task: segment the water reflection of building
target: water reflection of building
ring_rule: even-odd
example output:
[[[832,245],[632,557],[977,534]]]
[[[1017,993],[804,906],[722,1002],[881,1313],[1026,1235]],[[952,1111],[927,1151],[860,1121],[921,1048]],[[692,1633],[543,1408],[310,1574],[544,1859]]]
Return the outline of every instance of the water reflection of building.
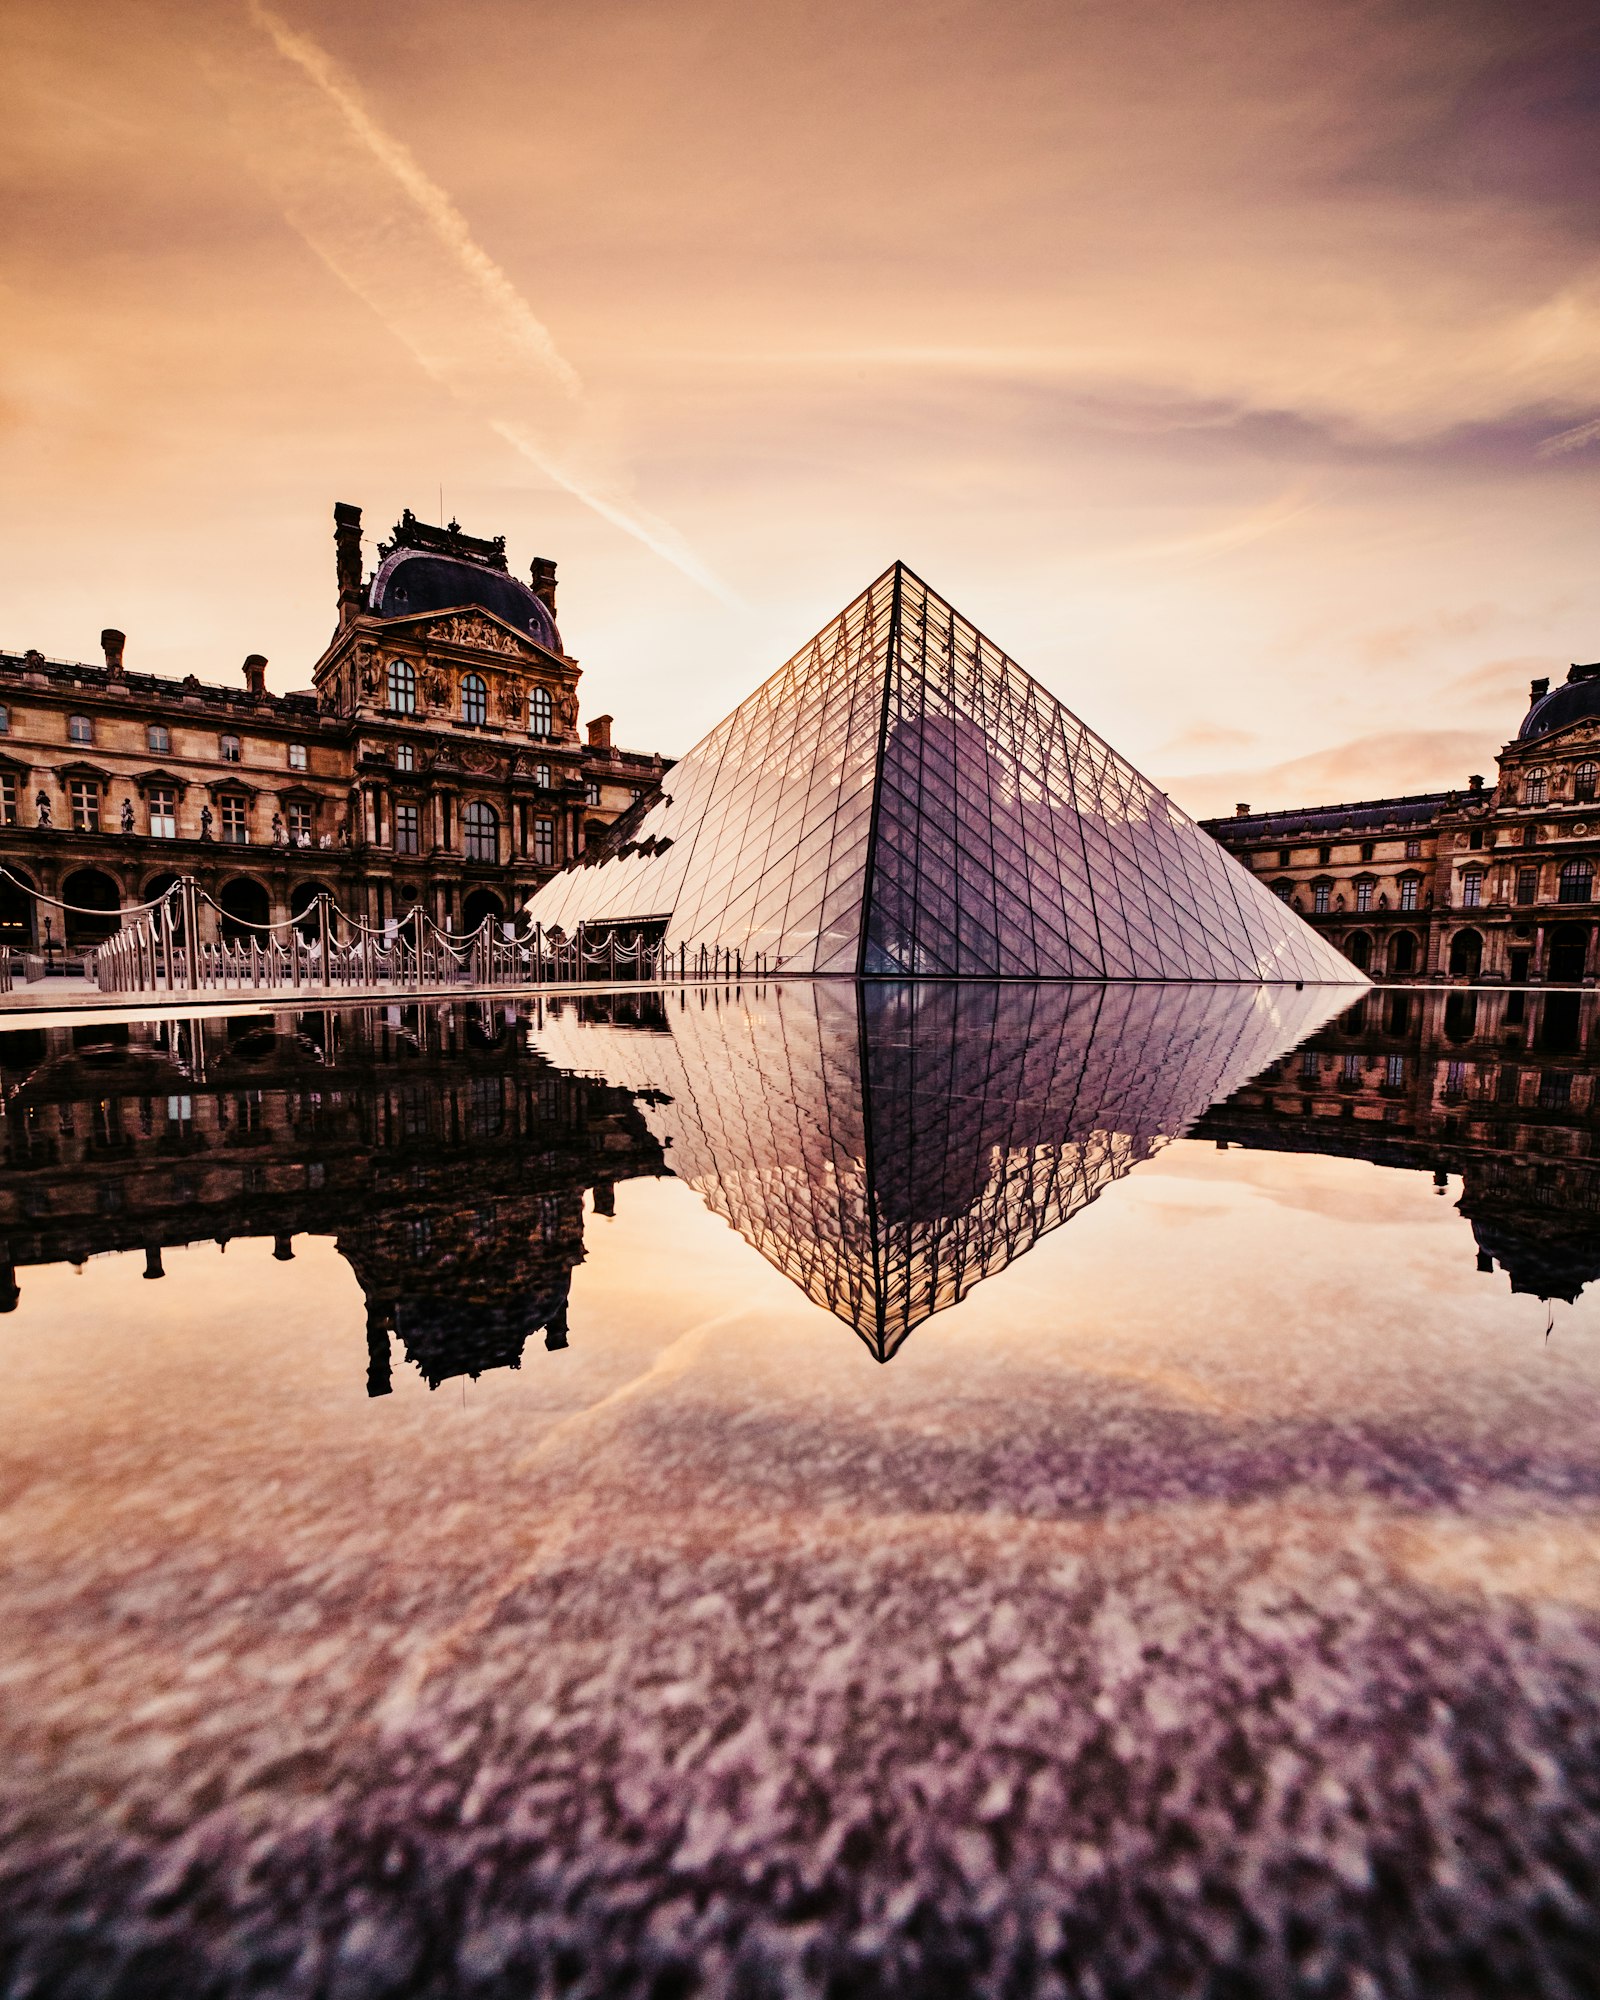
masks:
[[[1570,1301],[1600,1276],[1600,1162],[1594,1145],[1600,1088],[1600,993],[1426,989],[1373,991],[1308,1042],[1205,1115],[1197,1134],[1249,1147],[1339,1155],[1461,1179],[1460,1212],[1472,1223],[1481,1270],[1504,1269],[1513,1291]]]
[[[820,982],[727,994],[675,991],[666,1002],[670,1037],[642,1037],[583,1022],[575,1007],[552,1008],[538,1039],[565,1068],[593,1069],[634,1090],[677,1175],[810,1297],[853,1327],[880,1361],[892,1356],[912,1330],[1031,1247],[1326,1015],[1328,992],[1193,985]]]
[[[629,1092],[557,1071],[529,1046],[524,1007],[369,1008],[197,1022],[18,1030],[0,1036],[1,1231],[5,1272],[0,1309],[16,1306],[18,1269],[117,1251],[143,1251],[147,1277],[161,1277],[164,1250],[197,1241],[269,1236],[287,1258],[297,1235],[332,1236],[367,1298],[370,1389],[389,1387],[391,1335],[429,1383],[518,1363],[529,1339],[565,1346],[570,1273],[583,1256],[583,1195],[606,1211],[617,1179],[666,1171]]]

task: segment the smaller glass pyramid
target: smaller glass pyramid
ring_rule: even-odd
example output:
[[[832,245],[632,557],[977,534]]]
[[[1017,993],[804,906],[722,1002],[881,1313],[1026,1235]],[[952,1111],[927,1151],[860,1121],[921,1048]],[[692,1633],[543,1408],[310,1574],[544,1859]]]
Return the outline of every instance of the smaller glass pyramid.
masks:
[[[553,878],[530,901],[528,917],[570,935],[650,926],[676,966],[726,952],[770,973],[932,977],[1294,981],[1364,985],[1364,977],[1151,784],[898,562],[698,744],[667,775],[665,796],[622,822],[602,849]]]

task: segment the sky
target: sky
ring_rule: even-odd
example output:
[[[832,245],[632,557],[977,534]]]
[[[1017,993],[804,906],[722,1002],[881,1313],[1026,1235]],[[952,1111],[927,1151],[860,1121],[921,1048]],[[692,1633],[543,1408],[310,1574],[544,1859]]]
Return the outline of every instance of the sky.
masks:
[[[898,556],[1192,812],[1335,801],[1461,782],[1516,731],[1532,677],[1600,656],[1600,29],[1585,4],[941,0],[940,4],[703,0],[384,0],[11,0],[1,32],[10,87],[0,137],[0,647],[95,659],[103,625],[125,629],[130,667],[228,682],[257,650],[276,690],[304,687],[334,624],[333,503],[362,505],[370,557],[403,508],[507,538],[513,567],[556,559],[564,640],[583,666],[583,713],[611,712],[627,746],[680,753]]]

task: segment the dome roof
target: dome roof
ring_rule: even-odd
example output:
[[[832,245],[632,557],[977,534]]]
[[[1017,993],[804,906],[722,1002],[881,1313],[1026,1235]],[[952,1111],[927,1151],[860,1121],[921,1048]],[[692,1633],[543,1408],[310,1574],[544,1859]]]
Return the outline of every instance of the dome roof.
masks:
[[[1544,737],[1577,721],[1600,717],[1600,663],[1573,667],[1567,681],[1534,700],[1518,732],[1518,740],[1527,741]]]
[[[380,616],[395,617],[474,606],[489,611],[551,652],[562,652],[561,639],[552,614],[530,587],[503,569],[411,547],[393,548],[384,558],[370,585],[369,607]]]

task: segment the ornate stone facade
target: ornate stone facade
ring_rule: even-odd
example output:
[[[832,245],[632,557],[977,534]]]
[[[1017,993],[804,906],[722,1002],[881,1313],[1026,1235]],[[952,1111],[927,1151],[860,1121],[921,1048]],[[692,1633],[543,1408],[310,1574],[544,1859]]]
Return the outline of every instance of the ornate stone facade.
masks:
[[[1462,790],[1258,814],[1241,804],[1233,818],[1204,822],[1217,839],[1376,980],[1588,985],[1600,974],[1594,911],[1600,854],[1600,665],[1574,666],[1566,683],[1552,692],[1548,680],[1533,681],[1529,708],[1516,737],[1499,753],[1496,785],[1473,775]]]
[[[488,541],[402,517],[373,577],[362,574],[359,509],[335,508],[339,623],[304,692],[269,695],[261,655],[246,658],[241,688],[129,672],[120,631],[103,632],[104,665],[48,661],[38,652],[0,653],[0,864],[44,895],[98,914],[41,918],[27,896],[0,878],[0,941],[27,949],[90,944],[182,873],[196,876],[236,926],[298,916],[321,890],[378,924],[421,904],[437,923],[462,931],[487,914],[510,918],[545,879],[660,782],[668,760],[612,747],[609,716],[578,732],[578,663],[564,650],[555,621],[555,564],[537,558],[527,585],[507,572],[503,537]]]

